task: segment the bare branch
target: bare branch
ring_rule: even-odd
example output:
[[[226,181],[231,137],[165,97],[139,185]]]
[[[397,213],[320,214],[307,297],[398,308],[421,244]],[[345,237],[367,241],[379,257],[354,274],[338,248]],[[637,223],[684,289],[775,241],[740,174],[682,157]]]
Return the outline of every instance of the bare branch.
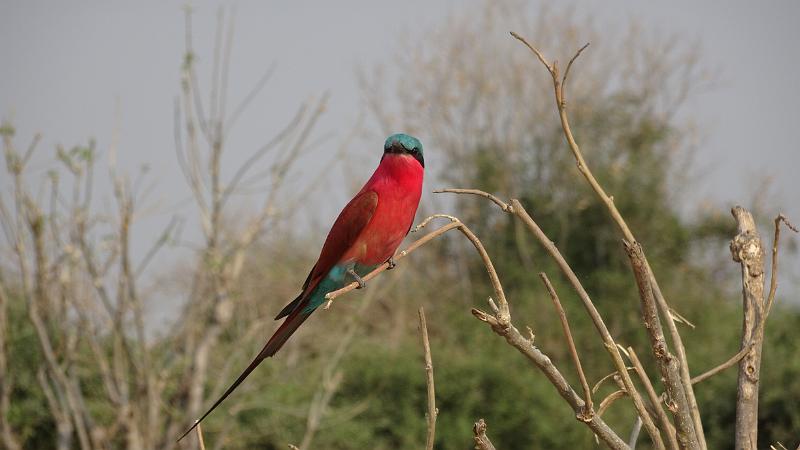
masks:
[[[198,439],[200,450],[205,450],[205,444],[201,426],[199,423],[196,428],[196,432]]]
[[[536,48],[530,44],[522,37],[513,31],[509,33],[515,38],[521,42],[526,46],[536,55],[539,60],[548,70],[555,78],[556,76],[554,66],[549,63],[541,52]]]
[[[432,359],[425,316],[423,306],[418,309],[420,337],[423,348],[426,377],[428,410],[426,414],[428,428],[426,442],[426,450],[433,450],[435,434],[436,422],[438,411],[435,404],[435,389]]]
[[[301,122],[307,110],[307,105],[303,104],[298,110],[289,122],[286,127],[273,137],[270,141],[263,145],[250,156],[238,169],[224,190],[222,201],[224,204],[234,191],[235,192],[239,184],[248,171],[255,167],[257,162],[272,149],[289,136]]]
[[[591,43],[587,43],[580,48],[570,60],[568,64],[564,73],[561,81],[562,89],[565,89],[568,75],[573,64],[576,60],[581,54]]]
[[[475,195],[484,197],[490,200],[496,204],[505,212],[513,213],[513,208],[508,204],[504,202],[497,197],[489,193],[480,190],[474,189],[457,189],[450,188],[446,189],[441,189],[432,191],[435,193],[444,193],[467,194]]]
[[[752,346],[739,363],[739,370],[737,396],[735,443],[737,449],[751,450],[756,448],[758,428],[758,394],[763,341],[768,298],[764,296],[764,248],[752,216],[747,210],[738,206],[731,211],[737,223],[737,234],[731,242],[730,247],[733,259],[741,265],[743,300],[743,328],[741,340],[743,349]],[[776,219],[776,228],[780,225]]]
[[[229,133],[231,129],[241,115],[258,95],[275,72],[276,68],[276,64],[274,62],[264,73],[252,89],[243,99],[240,104],[236,107],[225,125],[225,132]]]
[[[583,158],[583,154],[572,133],[566,109],[566,96],[563,83],[558,77],[558,70],[554,61],[552,65],[547,63],[541,52],[515,33],[511,34],[528,47],[548,69],[552,78],[554,90],[554,98],[559,115],[564,135],[576,161],[578,169],[610,213],[612,218],[622,233],[625,240],[632,243],[637,241],[621,214],[616,207],[613,197],[608,195],[596,179]],[[687,399],[688,412],[692,418],[692,427],[697,438],[698,448],[705,449],[705,440],[699,411],[689,375],[688,364],[682,339],[672,318],[669,306],[664,298],[654,274],[645,258],[645,264],[651,280],[651,284],[660,312],[667,320],[667,324],[679,362],[678,367],[680,374],[681,385]],[[573,57],[573,61],[582,52],[583,48]]]
[[[777,289],[778,281],[777,282],[778,259],[778,247],[780,235],[780,225],[782,221],[791,231],[798,232],[797,228],[791,224],[783,214],[779,214],[774,221],[774,226],[775,226],[772,250],[771,273],[770,290],[767,298],[764,316],[764,321],[770,313]]]
[[[582,420],[591,420],[594,414],[591,395],[592,392],[589,386],[580,361],[565,312],[563,308],[556,292],[550,281],[545,273],[541,272],[539,275],[543,282],[552,300],[558,314],[568,344],[569,350],[576,368],[584,393],[584,408]]]
[[[618,371],[614,371],[606,375],[596,382],[592,389],[592,393],[597,393],[597,392],[604,382],[610,379],[615,379],[620,377]],[[633,371],[636,369],[633,367],[627,367],[626,370],[629,371]]]
[[[597,416],[602,416],[605,411],[617,400],[627,395],[627,391],[621,389],[616,391],[615,391],[610,394],[602,400],[597,411]]]
[[[741,360],[753,348],[753,343],[750,343],[742,348],[741,350],[725,362],[693,378],[691,383],[696,384],[706,380],[730,367],[731,367]]]
[[[624,245],[632,266],[641,298],[642,310],[642,321],[650,339],[653,353],[663,379],[668,397],[668,406],[675,419],[678,444],[680,448],[698,448],[700,444],[694,430],[694,425],[689,405],[682,384],[678,360],[669,351],[658,314],[658,310],[651,283],[651,279],[644,261],[644,254],[639,244],[623,241]]]
[[[644,368],[635,351],[632,347],[628,347],[628,354],[638,376],[644,386],[648,397],[659,423],[661,431],[666,434],[670,449],[677,450],[679,445],[676,439],[674,429],[666,413],[663,408],[661,397],[656,392]]]

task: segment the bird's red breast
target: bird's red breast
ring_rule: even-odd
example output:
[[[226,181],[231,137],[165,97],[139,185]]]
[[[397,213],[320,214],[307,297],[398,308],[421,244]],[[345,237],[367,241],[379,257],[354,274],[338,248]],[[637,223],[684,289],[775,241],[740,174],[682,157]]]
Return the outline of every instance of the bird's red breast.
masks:
[[[354,261],[367,266],[380,264],[392,257],[412,225],[421,196],[424,170],[418,161],[406,154],[385,154],[379,166],[359,193],[374,192],[378,195],[377,205],[371,219],[356,240],[355,244],[341,257],[340,262]]]

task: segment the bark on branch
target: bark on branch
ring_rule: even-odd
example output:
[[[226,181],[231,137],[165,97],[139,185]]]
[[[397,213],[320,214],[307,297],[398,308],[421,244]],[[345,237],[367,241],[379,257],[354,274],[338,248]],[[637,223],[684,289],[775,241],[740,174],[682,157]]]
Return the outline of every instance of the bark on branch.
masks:
[[[623,241],[626,252],[630,259],[639,290],[642,307],[642,319],[652,346],[654,356],[666,388],[668,409],[672,412],[675,422],[678,444],[680,448],[690,449],[700,447],[694,429],[690,408],[681,381],[679,362],[669,350],[662,328],[648,270],[644,261],[644,255],[640,245],[634,242]]]
[[[425,315],[423,306],[418,309],[419,321],[419,326],[421,343],[423,348],[426,377],[428,410],[426,414],[427,424],[426,450],[433,450],[435,436],[436,422],[438,414],[438,410],[435,403],[435,390],[432,359]]]
[[[731,212],[737,223],[737,233],[730,244],[733,260],[741,265],[743,301],[743,327],[741,341],[741,352],[722,366],[731,365],[739,358],[739,372],[737,388],[736,427],[735,445],[737,449],[755,449],[757,445],[758,425],[758,397],[761,359],[766,320],[772,305],[777,288],[778,248],[781,222],[785,223],[792,231],[797,231],[782,214],[774,220],[775,230],[772,251],[772,273],[769,293],[765,296],[765,256],[764,247],[751,213],[740,206],[735,206]]]

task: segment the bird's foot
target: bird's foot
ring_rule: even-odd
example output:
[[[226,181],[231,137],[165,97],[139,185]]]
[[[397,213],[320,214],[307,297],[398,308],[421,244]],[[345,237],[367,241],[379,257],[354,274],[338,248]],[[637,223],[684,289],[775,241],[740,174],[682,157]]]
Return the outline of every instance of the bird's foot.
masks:
[[[387,261],[388,265],[387,270],[390,270],[395,268],[397,264],[393,257],[390,257]]]
[[[347,273],[353,277],[358,284],[358,287],[355,289],[361,289],[365,287],[366,283],[361,276],[360,276],[354,271],[355,270],[351,268],[347,270]]]

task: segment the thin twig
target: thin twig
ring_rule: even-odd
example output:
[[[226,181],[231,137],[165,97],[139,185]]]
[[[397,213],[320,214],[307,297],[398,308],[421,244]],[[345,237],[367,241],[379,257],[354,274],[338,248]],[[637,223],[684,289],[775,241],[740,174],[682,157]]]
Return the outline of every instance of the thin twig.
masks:
[[[541,272],[539,275],[543,282],[552,300],[560,319],[567,343],[581,383],[584,393],[584,411],[580,419],[587,421],[592,419],[594,413],[591,395],[591,391],[581,364],[571,332],[565,311],[553,286],[545,273]]]
[[[675,450],[679,448],[671,423],[668,416],[664,410],[662,405],[661,398],[656,392],[644,368],[635,351],[632,347],[628,347],[628,353],[631,361],[637,374],[645,388],[645,390],[654,410],[662,432],[666,434],[670,449]]]
[[[641,430],[642,422],[641,417],[637,416],[628,442],[629,447],[633,450],[635,450],[636,445]]]
[[[768,316],[774,300],[777,289],[778,281],[777,282],[778,259],[778,247],[780,235],[780,224],[782,222],[791,230],[797,233],[798,229],[782,214],[779,214],[774,220],[775,229],[772,250],[771,273],[770,289],[767,299],[764,317]]]
[[[427,430],[426,447],[427,450],[432,450],[434,445],[436,422],[438,411],[435,404],[435,392],[433,366],[425,315],[423,306],[418,309],[419,319],[419,326],[421,342],[423,347],[426,377],[428,410],[426,414],[428,431]]]
[[[580,48],[570,60],[566,68],[561,81],[562,89],[565,89],[568,75],[573,64],[580,55],[591,43],[587,43]]]
[[[520,41],[532,51],[537,57],[544,66],[553,74],[554,71],[553,68],[540,51],[536,48],[531,45],[522,37],[513,31],[509,33],[515,38]]]
[[[448,188],[446,189],[442,189],[434,190],[433,193],[445,193],[468,194],[476,195],[481,196],[487,198],[499,206],[505,212],[513,212],[512,206],[504,202],[497,197],[489,193],[480,190],[474,189],[462,189]]]
[[[205,446],[204,439],[202,431],[202,427],[199,423],[196,428],[196,431],[198,438],[199,445],[201,450],[205,450]]]
[[[751,343],[742,348],[742,349],[728,360],[720,365],[701,374],[691,379],[692,383],[695,384],[699,383],[733,366],[746,356],[752,348],[753,344]]]
[[[606,375],[596,382],[592,389],[592,393],[597,393],[597,392],[604,382],[614,377],[618,377],[618,371],[614,371]],[[626,370],[630,371],[634,371],[636,369],[633,367],[627,367]]]
[[[598,416],[602,416],[605,411],[617,400],[627,395],[627,391],[621,389],[611,393],[607,397],[602,400],[598,408],[597,413]]]

